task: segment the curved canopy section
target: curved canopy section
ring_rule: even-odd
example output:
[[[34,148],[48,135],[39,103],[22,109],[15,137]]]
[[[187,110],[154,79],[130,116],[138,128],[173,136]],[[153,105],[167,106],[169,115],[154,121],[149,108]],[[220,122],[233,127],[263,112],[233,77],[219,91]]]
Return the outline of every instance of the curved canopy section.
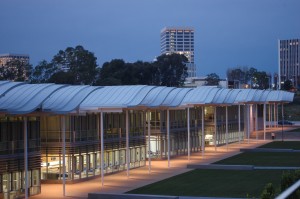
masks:
[[[235,103],[247,103],[252,102],[255,94],[256,91],[257,93],[257,90],[253,89],[241,89],[241,90],[238,94],[238,95],[235,100]]]
[[[80,105],[80,109],[85,110],[96,110],[100,108],[125,108],[128,106],[133,106],[140,103],[144,98],[149,91],[154,87],[150,86],[146,86],[141,85],[137,86],[108,86],[104,87],[101,89],[96,90],[89,95]]]
[[[40,108],[44,100],[49,96],[55,91],[63,86],[64,85],[46,84],[25,84],[18,86],[8,92],[1,98],[0,99],[0,112],[4,112],[10,114],[25,114],[33,112],[37,109]]]
[[[236,100],[237,97],[241,91],[240,89],[231,89],[226,97],[224,101],[225,104],[234,104]]]
[[[21,85],[25,83],[21,82],[16,82],[4,81],[0,81],[0,97],[4,95],[9,91],[15,87]]]
[[[214,104],[228,104],[225,101],[225,100],[229,94],[231,90],[229,89],[219,89],[212,101],[211,103]]]
[[[92,92],[97,89],[99,89],[102,87],[84,86],[67,86],[60,89],[55,92],[44,102],[42,107],[43,111],[48,112],[50,112],[60,114],[66,114],[71,112],[78,108],[81,102]]]
[[[160,106],[163,107],[175,107],[180,106],[180,105],[187,94],[189,92],[193,89],[190,88],[176,88],[172,90],[165,99]]]
[[[209,86],[202,86],[204,87],[199,87],[191,91],[186,95],[181,104],[182,105],[192,105],[211,104],[216,94],[220,89],[221,88]]]
[[[140,106],[155,107],[160,106],[171,91],[175,89],[174,87],[156,87],[149,91],[149,92],[142,101],[139,105]]]
[[[294,97],[294,93],[283,91],[270,91],[269,95],[267,97],[267,101],[271,103],[272,102],[292,102]]]
[[[83,113],[87,111],[95,112],[104,111],[121,111],[125,108],[185,108],[186,106],[205,105],[216,105],[214,106],[253,103],[281,103],[292,102],[294,97],[294,93],[284,91],[245,89],[225,89],[212,86],[204,86],[196,88],[180,88],[156,86],[134,85],[136,86],[111,86],[99,87],[80,85],[74,86],[66,85],[44,84],[28,84],[21,82],[0,81],[0,112],[6,114],[26,114],[38,111],[57,114],[67,114],[77,112]]]

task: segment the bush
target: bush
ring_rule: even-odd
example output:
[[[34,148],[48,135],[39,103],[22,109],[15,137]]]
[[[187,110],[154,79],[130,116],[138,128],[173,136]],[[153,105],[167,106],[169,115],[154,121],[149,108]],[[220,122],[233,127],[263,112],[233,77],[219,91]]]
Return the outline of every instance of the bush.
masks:
[[[294,183],[300,179],[300,170],[295,170],[297,171],[292,171],[284,172],[281,179],[281,192],[285,191],[288,187],[292,186]],[[288,199],[299,199],[300,197],[300,189],[298,188],[295,192],[288,197]]]
[[[261,195],[261,199],[271,199],[275,198],[275,189],[272,183],[268,183],[264,188],[264,189]]]

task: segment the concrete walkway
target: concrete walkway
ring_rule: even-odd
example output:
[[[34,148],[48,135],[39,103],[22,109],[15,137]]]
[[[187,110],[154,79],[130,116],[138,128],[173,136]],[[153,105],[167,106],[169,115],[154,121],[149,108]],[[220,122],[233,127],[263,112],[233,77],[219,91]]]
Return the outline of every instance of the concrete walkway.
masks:
[[[66,185],[66,197],[63,197],[63,188],[62,184],[42,184],[42,193],[36,196],[29,197],[35,199],[44,199],[77,198],[87,198],[89,193],[95,192],[106,193],[124,193],[137,188],[186,172],[192,170],[187,168],[187,164],[209,164],[214,162],[241,153],[240,148],[255,148],[271,141],[271,132],[281,133],[281,128],[274,128],[272,129],[267,129],[266,140],[258,140],[254,139],[246,140],[240,143],[228,144],[228,150],[226,146],[216,147],[206,147],[204,156],[202,156],[201,152],[195,153],[191,153],[190,161],[189,162],[187,156],[182,156],[174,158],[171,158],[171,165],[169,169],[167,160],[152,161],[152,169],[150,174],[147,166],[146,166],[130,170],[130,177],[128,178],[125,171],[105,176],[104,179],[104,187],[101,186],[101,179],[100,177],[80,183]],[[300,140],[300,133],[296,133],[292,134],[287,137],[286,131],[285,134],[286,138],[294,140]],[[259,130],[258,134],[260,139],[262,139],[263,132]],[[289,129],[292,127],[284,127],[284,131]],[[189,198],[187,197],[179,197],[182,198]],[[253,132],[252,136],[256,134]]]
[[[146,166],[130,170],[130,176],[128,179],[125,171],[105,176],[104,179],[104,187],[101,186],[101,179],[100,177],[80,183],[66,185],[66,197],[63,197],[63,188],[62,184],[42,184],[42,192],[40,195],[29,197],[31,198],[39,199],[69,198],[87,198],[89,192],[114,193],[124,193],[139,187],[144,186],[167,178],[192,170],[186,168],[188,164],[209,164],[214,162],[240,153],[240,148],[254,148],[269,142],[270,140],[251,140],[247,141],[244,141],[240,143],[235,143],[228,145],[228,150],[226,146],[217,147],[215,151],[215,147],[206,147],[205,155],[202,156],[201,152],[191,154],[190,161],[188,161],[187,156],[182,156],[171,159],[171,165],[169,169],[167,160],[152,161],[152,167],[151,172],[149,175],[148,166]]]

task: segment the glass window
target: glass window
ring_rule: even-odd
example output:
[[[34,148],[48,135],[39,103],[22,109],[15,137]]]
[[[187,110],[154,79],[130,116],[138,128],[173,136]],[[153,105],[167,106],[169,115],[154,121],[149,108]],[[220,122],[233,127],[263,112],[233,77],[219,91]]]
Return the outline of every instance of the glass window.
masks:
[[[2,179],[3,177],[3,186],[2,191],[5,193],[10,191],[10,174],[6,173],[7,174],[3,174]]]
[[[39,186],[40,184],[39,170],[33,170],[32,173],[32,186]]]
[[[21,174],[21,172],[15,172],[13,173],[12,174],[12,190],[19,190],[20,188]]]

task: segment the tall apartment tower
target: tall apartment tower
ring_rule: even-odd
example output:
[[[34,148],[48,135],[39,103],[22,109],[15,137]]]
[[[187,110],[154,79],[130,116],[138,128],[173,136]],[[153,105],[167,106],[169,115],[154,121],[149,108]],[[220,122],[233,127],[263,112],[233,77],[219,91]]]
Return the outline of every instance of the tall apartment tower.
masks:
[[[300,59],[300,39],[291,39],[289,40],[279,40],[278,44],[279,70],[279,87],[280,89],[283,84],[283,82],[287,80],[291,80],[295,88],[299,88],[300,84],[300,65],[299,67]]]
[[[188,68],[188,77],[196,77],[196,66],[194,62],[194,30],[193,28],[173,27],[166,27],[161,30],[161,54],[168,54],[175,53],[182,54],[186,56],[188,60],[187,66]]]

